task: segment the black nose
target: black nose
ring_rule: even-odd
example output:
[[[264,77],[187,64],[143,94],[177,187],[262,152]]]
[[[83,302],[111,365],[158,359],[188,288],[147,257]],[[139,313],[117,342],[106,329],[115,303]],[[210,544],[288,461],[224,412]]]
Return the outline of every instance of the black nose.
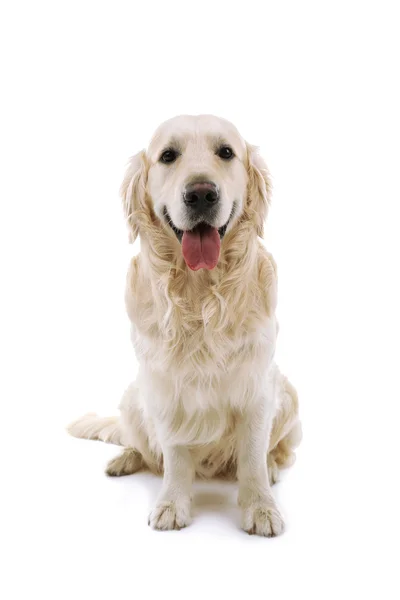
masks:
[[[201,212],[209,210],[212,207],[218,202],[219,198],[218,190],[216,185],[210,182],[196,182],[198,183],[189,184],[186,188],[184,196],[184,203],[190,208],[197,212]]]

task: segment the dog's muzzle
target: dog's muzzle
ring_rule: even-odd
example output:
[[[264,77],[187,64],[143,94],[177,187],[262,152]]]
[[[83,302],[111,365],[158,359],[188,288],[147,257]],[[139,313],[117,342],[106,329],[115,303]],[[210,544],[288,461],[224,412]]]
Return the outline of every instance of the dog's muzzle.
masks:
[[[197,222],[202,219],[208,222],[211,222],[215,219],[218,212],[218,206],[220,198],[217,186],[212,182],[198,182],[187,185],[183,195],[183,200],[187,210],[188,216],[191,221]]]

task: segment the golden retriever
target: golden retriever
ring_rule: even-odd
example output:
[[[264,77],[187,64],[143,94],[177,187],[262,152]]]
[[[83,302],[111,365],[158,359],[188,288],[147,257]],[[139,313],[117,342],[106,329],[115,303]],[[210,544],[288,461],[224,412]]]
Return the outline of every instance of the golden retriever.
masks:
[[[166,530],[183,528],[191,523],[191,490],[194,477],[237,476],[243,529],[247,532],[269,537],[280,534],[285,527],[271,490],[280,469],[292,465],[301,435],[296,391],[275,365],[274,356],[278,328],[275,316],[276,300],[276,265],[260,240],[270,201],[270,183],[267,168],[255,148],[246,143],[232,124],[214,116],[177,116],[163,124],[155,132],[148,149],[131,158],[121,190],[131,241],[140,235],[141,251],[131,262],[127,278],[126,305],[132,328],[132,339],[139,365],[138,379],[128,387],[120,405],[120,417],[102,418],[89,414],[71,424],[69,430],[76,437],[102,440],[124,446],[123,452],[108,464],[107,473],[114,476],[127,475],[145,467],[164,476],[161,492],[148,522],[155,529]]]

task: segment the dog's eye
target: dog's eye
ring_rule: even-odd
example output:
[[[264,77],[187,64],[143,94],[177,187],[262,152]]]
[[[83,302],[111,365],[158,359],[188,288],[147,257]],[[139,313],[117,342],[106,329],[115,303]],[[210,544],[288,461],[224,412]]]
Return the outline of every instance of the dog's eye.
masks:
[[[176,160],[178,156],[178,152],[174,151],[176,150],[169,149],[167,150],[166,150],[161,154],[160,161],[166,164],[172,163]]]
[[[219,157],[225,160],[230,160],[234,155],[233,150],[228,146],[222,146],[218,151],[217,153]]]

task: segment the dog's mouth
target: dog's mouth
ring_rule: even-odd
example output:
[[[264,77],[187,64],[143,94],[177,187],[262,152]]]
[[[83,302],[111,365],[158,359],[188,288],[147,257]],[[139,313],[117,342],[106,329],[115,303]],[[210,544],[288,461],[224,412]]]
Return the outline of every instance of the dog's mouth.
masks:
[[[217,265],[220,253],[221,240],[224,236],[230,221],[234,213],[234,206],[227,222],[221,228],[216,228],[205,222],[200,222],[192,230],[182,230],[176,227],[171,218],[166,208],[164,208],[164,215],[167,222],[181,243],[183,256],[188,267],[192,270],[196,271],[203,268],[210,270]]]

